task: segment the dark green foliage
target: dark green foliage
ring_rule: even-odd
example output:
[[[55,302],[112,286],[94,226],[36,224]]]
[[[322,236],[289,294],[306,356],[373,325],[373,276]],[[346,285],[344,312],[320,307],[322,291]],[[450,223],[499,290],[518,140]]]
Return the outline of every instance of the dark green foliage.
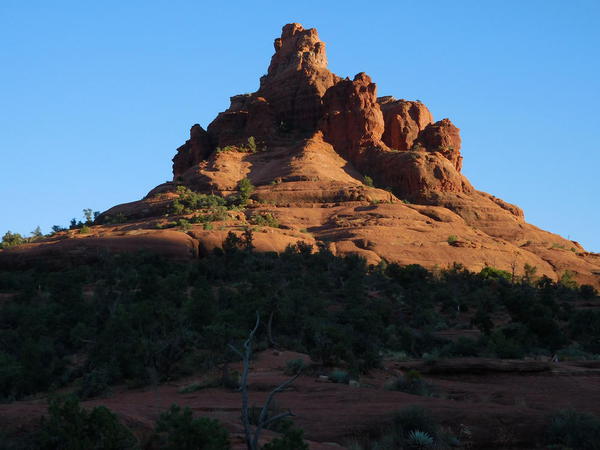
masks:
[[[431,396],[433,393],[433,386],[426,382],[418,371],[414,370],[408,370],[405,374],[393,379],[386,384],[386,389],[395,391],[399,391],[415,395],[424,396]]]
[[[96,407],[90,411],[83,409],[76,398],[70,397],[64,400],[53,400],[50,404],[48,411],[48,417],[44,417],[40,428],[35,437],[36,444],[34,448],[42,450],[88,450],[92,449],[105,450],[127,450],[139,448],[138,442],[129,429],[120,423],[114,413],[102,406]]]
[[[300,372],[306,367],[306,363],[303,359],[299,358],[300,359],[295,359],[286,361],[286,366],[283,372],[287,375],[295,375]]]
[[[355,447],[367,449],[385,448],[386,449],[447,449],[460,446],[460,444],[456,437],[448,433],[442,431],[440,426],[433,418],[428,411],[421,407],[417,406],[409,406],[395,413],[392,423],[376,431],[375,436],[371,436],[366,442],[364,438],[356,440]]]
[[[270,442],[266,444],[261,448],[264,450],[308,450],[309,448],[308,444],[304,442],[303,435],[303,431],[299,429],[291,429],[285,433],[282,437],[277,438]]]
[[[585,284],[579,287],[579,293],[582,298],[587,300],[592,299],[598,295],[598,292],[593,286]]]
[[[365,175],[362,180],[364,185],[370,187],[374,187],[374,183],[372,178],[366,175]]]
[[[476,340],[460,336],[456,341],[449,344],[444,347],[441,352],[442,356],[463,357],[473,357],[478,356],[482,349],[481,343]]]
[[[223,147],[218,147],[215,149],[216,153],[227,152],[254,153],[268,150],[263,144],[258,144],[254,136],[250,136],[247,140],[247,144],[230,145]]]
[[[252,252],[253,236],[249,229],[240,234],[230,233],[221,250],[188,264],[145,254],[102,256],[93,264],[68,266],[58,272],[39,267],[24,271],[0,271],[0,293],[14,293],[14,300],[0,303],[0,398],[9,400],[78,382],[81,396],[101,396],[112,383],[127,383],[132,386],[161,382],[233,360],[227,344],[244,339],[257,311],[265,318],[273,313],[272,336],[284,348],[310,354],[314,360],[332,367],[342,367],[352,374],[378,367],[383,352],[403,352],[415,358],[427,353],[442,356],[473,356],[494,354],[503,357],[519,357],[534,351],[555,352],[578,343],[584,352],[600,353],[600,313],[574,311],[574,302],[590,292],[570,288],[543,277],[535,282],[511,282],[505,278],[468,272],[458,264],[435,275],[418,265],[387,264],[369,268],[361,257],[336,257],[323,247],[313,254],[309,245],[297,245],[280,254]],[[463,339],[453,343],[435,336],[436,331],[453,323],[458,312],[471,314],[470,320],[486,334],[478,341]],[[258,345],[267,343],[267,329],[263,323],[256,335]],[[505,316],[500,327],[490,319],[499,314]]]
[[[239,205],[246,205],[251,196],[255,189],[253,185],[248,178],[244,178],[239,181],[238,185],[239,197]]]
[[[174,214],[188,214],[203,209],[216,210],[220,207],[224,207],[227,202],[223,197],[212,195],[203,194],[195,192],[184,186],[177,186],[177,193],[180,198],[175,199],[171,205],[171,209]]]
[[[439,426],[427,410],[419,406],[409,406],[397,412],[393,418],[393,423],[396,430],[405,438],[406,438],[411,431],[421,431],[426,433],[431,436],[436,436],[439,431]]]
[[[350,380],[350,376],[348,372],[343,370],[342,370],[337,369],[331,372],[330,372],[328,376],[329,380],[335,383],[348,384]]]
[[[0,249],[5,249],[13,246],[20,245],[26,242],[26,239],[18,233],[12,233],[11,231],[7,231],[3,236],[0,245]]]
[[[273,214],[269,213],[262,213],[260,214],[256,214],[251,217],[250,222],[255,225],[260,226],[266,226],[275,228],[279,228],[279,223],[277,219]]]
[[[512,275],[506,271],[494,268],[495,267],[486,266],[480,271],[480,275],[484,278],[499,279],[504,279],[508,281],[512,280]]]
[[[544,435],[546,444],[556,446],[564,446],[562,448],[567,448],[581,450],[596,450],[600,449],[600,419],[592,414],[582,413],[569,410],[560,411],[551,416]]]
[[[103,222],[105,224],[121,224],[126,222],[130,219],[121,212],[113,216],[105,216]]]
[[[600,353],[600,311],[581,310],[574,313],[570,322],[569,330],[571,338],[581,343],[582,347],[587,351],[593,353]]]
[[[186,406],[183,410],[177,405],[172,405],[168,411],[161,414],[156,424],[155,433],[153,440],[159,450],[226,450],[230,448],[229,440],[227,430],[216,420],[205,418],[193,418],[192,411]]]
[[[107,393],[111,380],[109,370],[102,368],[98,369],[95,369],[83,376],[80,387],[77,393],[80,398],[83,399],[100,396]]]

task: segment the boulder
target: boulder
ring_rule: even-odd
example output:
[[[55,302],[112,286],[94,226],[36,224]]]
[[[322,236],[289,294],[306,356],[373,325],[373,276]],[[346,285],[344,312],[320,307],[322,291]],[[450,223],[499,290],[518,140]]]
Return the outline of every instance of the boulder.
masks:
[[[420,132],[424,130],[426,126],[433,122],[433,116],[426,106],[422,103],[417,101],[397,100],[390,96],[386,96],[377,99],[384,117],[385,126],[385,130],[382,137],[383,142],[389,147],[396,150],[404,151],[411,150],[415,141],[418,137]]]

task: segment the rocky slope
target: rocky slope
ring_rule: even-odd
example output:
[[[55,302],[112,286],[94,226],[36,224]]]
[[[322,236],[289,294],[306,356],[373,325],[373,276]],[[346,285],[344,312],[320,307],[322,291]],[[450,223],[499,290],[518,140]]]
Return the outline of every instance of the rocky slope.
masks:
[[[93,257],[100,249],[119,250],[150,249],[173,257],[194,258],[220,245],[229,231],[242,230],[258,216],[270,214],[279,226],[258,226],[254,234],[257,250],[278,251],[298,241],[328,245],[337,254],[358,253],[375,265],[383,259],[407,264],[416,263],[429,267],[450,265],[457,262],[477,271],[487,265],[521,274],[526,263],[537,268],[537,274],[557,279],[570,270],[578,282],[600,286],[600,255],[586,252],[579,244],[526,223],[521,209],[493,196],[476,190],[461,172],[462,163],[460,130],[448,119],[437,121],[423,103],[377,96],[377,88],[368,75],[359,72],[353,79],[339,77],[328,70],[325,46],[315,31],[294,23],[284,26],[266,75],[261,78],[258,92],[231,97],[231,107],[218,115],[205,131],[199,124],[192,127],[189,140],[178,149],[173,161],[173,181],[156,187],[142,200],[116,206],[101,214],[88,234],[71,230],[31,244],[0,251],[0,264],[26,264],[40,258],[59,261],[68,258]],[[162,230],[170,221],[193,216],[174,214],[171,206],[180,185],[198,192],[226,196],[236,195],[241,179],[247,178],[257,187],[245,208],[230,211],[210,226],[192,225],[190,230]]]

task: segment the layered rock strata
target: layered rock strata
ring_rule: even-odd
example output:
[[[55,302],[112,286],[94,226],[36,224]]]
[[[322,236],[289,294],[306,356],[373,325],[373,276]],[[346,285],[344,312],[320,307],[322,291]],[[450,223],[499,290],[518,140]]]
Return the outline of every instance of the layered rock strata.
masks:
[[[220,243],[229,230],[240,232],[256,214],[269,214],[277,219],[280,227],[262,227],[256,233],[257,250],[276,251],[299,241],[328,245],[336,254],[358,254],[375,264],[383,259],[407,264],[416,263],[429,267],[446,266],[458,262],[475,271],[489,265],[520,274],[525,264],[536,267],[539,274],[559,279],[568,269],[578,281],[600,286],[600,255],[587,252],[577,243],[527,224],[520,208],[474,188],[462,173],[461,132],[449,119],[435,121],[429,109],[419,101],[397,100],[390,96],[377,97],[377,87],[370,77],[362,72],[351,78],[341,78],[328,70],[325,46],[315,31],[294,23],[283,26],[281,37],[274,40],[275,53],[257,92],[231,97],[231,106],[204,129],[196,123],[173,159],[173,181],[156,187],[142,200],[113,207],[100,216],[91,236],[82,236],[70,231],[38,243],[0,252],[0,263],[26,262],[44,255],[89,255],[105,242],[110,251],[148,246],[160,252],[185,258],[198,257]],[[183,185],[195,191],[226,196],[235,194],[240,179],[248,178],[257,187],[244,212],[232,212],[211,231],[194,224],[189,232],[156,230],[172,220],[171,202],[177,197],[177,187]],[[124,224],[105,224],[115,217],[126,218]]]

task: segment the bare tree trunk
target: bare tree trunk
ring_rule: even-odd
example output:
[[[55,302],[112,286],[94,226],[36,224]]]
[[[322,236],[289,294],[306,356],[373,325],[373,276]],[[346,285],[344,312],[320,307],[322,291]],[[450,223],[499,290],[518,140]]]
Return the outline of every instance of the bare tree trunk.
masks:
[[[268,324],[267,331],[269,343],[271,347],[276,348],[277,346],[272,337],[272,325],[274,313],[274,311],[273,310],[270,314]]]
[[[243,370],[239,389],[242,394],[242,399],[241,418],[244,429],[245,438],[248,450],[258,450],[260,435],[264,428],[280,419],[295,415],[290,411],[284,412],[268,419],[269,409],[274,397],[277,393],[282,391],[294,382],[300,376],[301,370],[295,376],[281,384],[271,391],[260,413],[257,425],[253,434],[252,432],[249,417],[248,379],[249,369],[252,348],[252,342],[260,323],[260,317],[257,311],[256,325],[243,345],[244,349],[243,353],[231,344],[228,346],[243,359]],[[273,314],[272,312],[269,321],[268,331],[269,335]],[[268,340],[272,343],[270,335]]]

